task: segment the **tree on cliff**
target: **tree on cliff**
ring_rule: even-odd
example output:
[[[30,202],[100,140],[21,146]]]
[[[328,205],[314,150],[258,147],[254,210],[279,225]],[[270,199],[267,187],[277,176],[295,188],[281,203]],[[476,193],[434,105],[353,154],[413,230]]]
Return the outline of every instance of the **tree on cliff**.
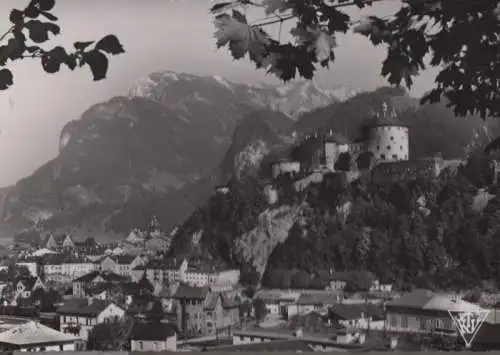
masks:
[[[71,70],[86,65],[90,66],[94,81],[105,79],[108,68],[108,60],[107,55],[116,55],[125,52],[117,36],[108,35],[96,42],[92,41],[77,42],[73,43],[74,49],[70,52],[60,46],[56,46],[50,49],[43,48],[39,45],[48,41],[51,35],[56,37],[60,32],[60,28],[55,22],[59,19],[51,11],[55,5],[55,0],[31,0],[24,10],[12,9],[9,18],[11,25],[9,29],[0,36],[0,90],[7,90],[14,82],[13,72],[6,67],[10,62],[14,62],[29,58],[40,59],[43,70],[51,74],[58,72],[63,64]]]
[[[217,47],[228,47],[234,59],[240,59],[246,56],[257,66],[287,82],[297,76],[311,79],[318,67],[327,67],[335,61],[336,34],[352,30],[369,38],[374,45],[385,45],[388,54],[382,64],[381,74],[392,84],[411,87],[414,77],[425,68],[424,57],[430,56],[430,65],[440,69],[433,89],[422,98],[423,102],[437,102],[445,95],[449,106],[453,107],[456,114],[478,113],[483,117],[500,115],[500,106],[496,104],[500,98],[500,79],[495,73],[500,71],[500,61],[497,54],[500,41],[500,3],[495,0],[403,0],[401,8],[393,17],[383,17],[371,16],[365,21],[352,21],[350,16],[342,10],[351,7],[363,8],[381,0],[231,0],[216,4],[211,9],[215,19]],[[294,26],[290,32],[294,42],[282,43],[281,38],[281,24],[286,21],[294,21]],[[250,21],[243,12],[250,7],[262,9],[266,18]],[[272,24],[280,24],[279,34],[273,36],[264,29]]]

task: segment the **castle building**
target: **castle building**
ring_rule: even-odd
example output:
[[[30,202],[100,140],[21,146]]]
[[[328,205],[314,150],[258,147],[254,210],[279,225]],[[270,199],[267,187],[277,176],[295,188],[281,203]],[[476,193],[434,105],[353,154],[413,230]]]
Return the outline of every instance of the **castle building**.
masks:
[[[335,172],[335,164],[339,158],[340,154],[349,152],[350,149],[348,140],[343,136],[339,134],[335,134],[331,131],[324,139],[325,164],[328,169]]]
[[[394,178],[437,177],[443,169],[443,157],[433,157],[414,160],[410,160],[409,131],[409,126],[399,120],[393,108],[389,112],[387,103],[383,103],[380,113],[376,114],[361,124],[361,137],[353,142],[349,141],[339,133],[316,133],[312,136],[308,136],[292,153],[293,160],[284,160],[276,162],[273,166],[273,178],[288,173],[295,175],[302,170],[311,172],[327,170],[331,172],[338,170],[350,174],[370,171],[373,180],[380,181]],[[346,163],[344,153],[349,153],[350,164]]]
[[[300,162],[288,160],[289,159],[283,159],[273,164],[272,169],[272,174],[273,178],[275,178],[281,175],[288,174],[292,176],[299,173],[301,169]]]
[[[372,119],[366,122],[363,126],[363,135],[365,146],[365,150],[372,153],[377,163],[396,162],[409,161],[409,129],[407,125],[398,120],[394,111],[389,114],[387,111],[387,103],[383,104],[382,114],[378,114]]]

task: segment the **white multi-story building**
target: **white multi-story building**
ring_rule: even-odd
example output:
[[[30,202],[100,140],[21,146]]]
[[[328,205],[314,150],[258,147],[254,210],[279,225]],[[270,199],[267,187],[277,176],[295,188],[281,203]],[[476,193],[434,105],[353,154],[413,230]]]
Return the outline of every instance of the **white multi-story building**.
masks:
[[[43,267],[44,271],[44,276],[46,280],[58,281],[77,278],[93,271],[99,270],[100,266],[84,257],[79,257],[69,254],[55,254],[53,255],[49,255],[45,258]]]

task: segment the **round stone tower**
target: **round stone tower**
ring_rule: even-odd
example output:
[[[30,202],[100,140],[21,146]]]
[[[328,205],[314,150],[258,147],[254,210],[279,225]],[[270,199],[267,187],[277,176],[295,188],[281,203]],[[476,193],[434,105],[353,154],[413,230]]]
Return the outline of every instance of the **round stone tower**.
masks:
[[[397,119],[395,111],[388,113],[388,105],[384,103],[381,113],[376,115],[374,118],[365,123],[364,127],[366,131],[365,151],[371,151],[377,163],[405,161],[409,160],[409,127],[401,121]]]

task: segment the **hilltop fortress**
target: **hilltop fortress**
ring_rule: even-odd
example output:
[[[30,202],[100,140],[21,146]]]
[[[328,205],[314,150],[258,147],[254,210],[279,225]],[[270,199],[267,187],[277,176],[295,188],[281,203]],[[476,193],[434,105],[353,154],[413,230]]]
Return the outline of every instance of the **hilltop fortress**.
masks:
[[[272,165],[272,172],[273,178],[277,178],[281,175],[288,174],[296,180],[301,175],[309,175],[315,173],[345,173],[351,181],[357,178],[361,173],[368,175],[374,182],[410,178],[439,176],[446,163],[439,154],[434,157],[410,160],[410,127],[398,119],[396,112],[388,109],[388,104],[384,103],[380,112],[364,122],[361,127],[360,138],[352,142],[337,132],[319,133],[305,136],[298,148],[308,152],[305,154],[292,154],[292,158],[278,161]]]

